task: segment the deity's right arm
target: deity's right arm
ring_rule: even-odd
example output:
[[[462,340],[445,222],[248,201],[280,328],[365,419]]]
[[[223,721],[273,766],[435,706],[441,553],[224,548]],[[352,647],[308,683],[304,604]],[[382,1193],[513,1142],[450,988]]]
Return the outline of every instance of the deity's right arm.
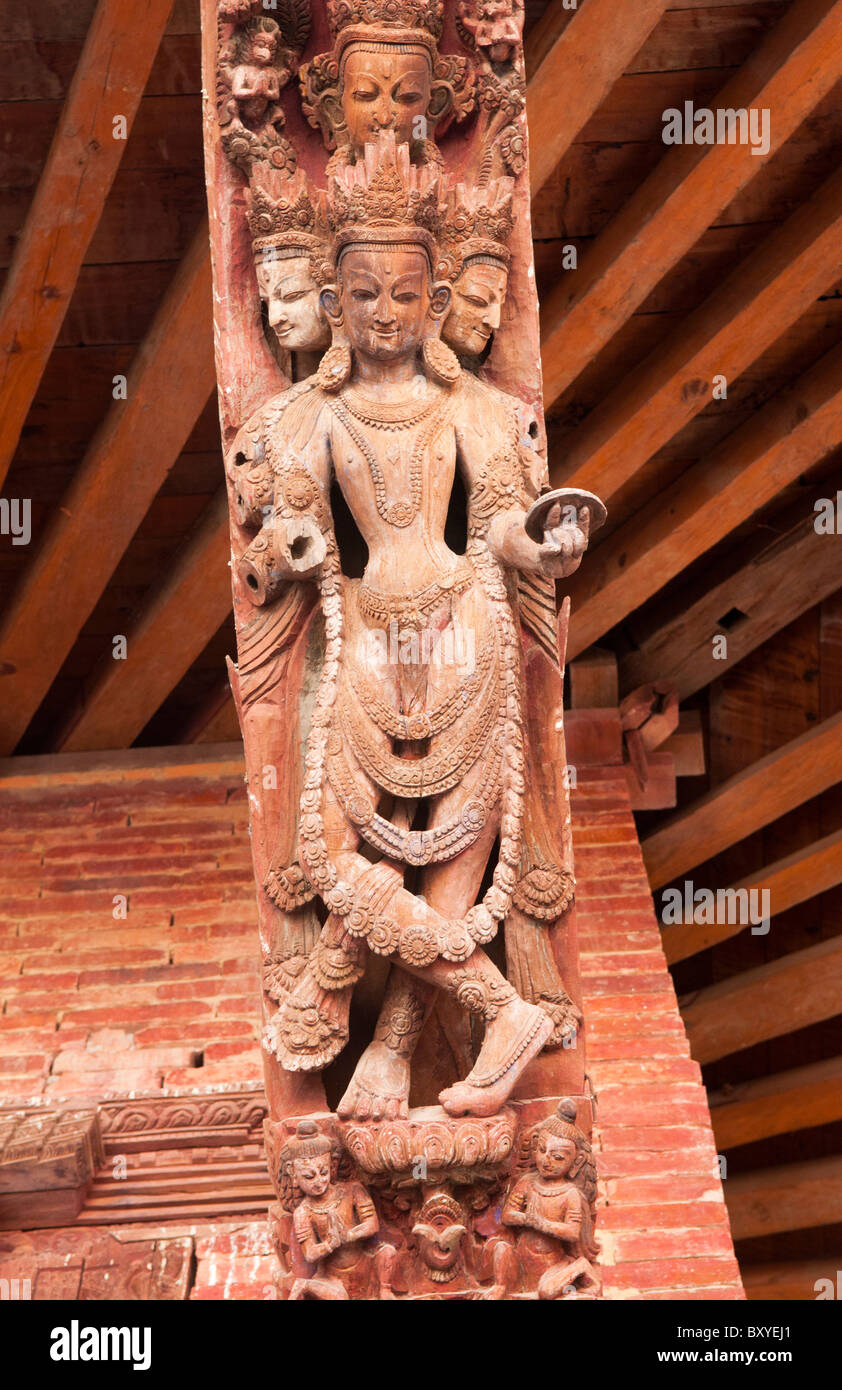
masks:
[[[239,573],[248,587],[253,601],[261,605],[271,601],[289,580],[305,581],[316,578],[325,559],[331,526],[329,500],[331,465],[328,411],[321,392],[315,389],[293,399],[264,432],[265,457],[271,472],[271,495],[264,504],[261,528],[239,562]]]

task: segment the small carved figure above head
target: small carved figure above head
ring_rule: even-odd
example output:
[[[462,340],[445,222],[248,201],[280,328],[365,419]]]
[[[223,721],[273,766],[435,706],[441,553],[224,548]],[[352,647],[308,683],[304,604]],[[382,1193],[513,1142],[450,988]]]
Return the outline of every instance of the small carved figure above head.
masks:
[[[492,64],[508,64],[514,62],[519,55],[524,18],[524,7],[520,0],[459,0],[458,13],[458,26],[463,37],[467,36]]]
[[[258,288],[266,308],[268,323],[280,347],[287,350],[312,352],[325,350],[330,344],[330,328],[320,303],[320,290],[331,278],[327,239],[329,234],[325,215],[323,195],[310,187],[302,171],[287,179],[278,179],[268,170],[263,178],[255,176],[248,193],[247,216],[252,242]]]
[[[438,43],[442,30],[443,0],[335,0],[327,8],[334,44],[332,52],[319,55],[301,68],[301,81],[304,111],[313,126],[320,129],[328,149],[340,151],[339,162],[354,162],[366,144],[384,130],[394,131],[398,143],[409,143],[415,162],[439,162],[433,139],[452,119],[462,120],[473,107],[473,75],[468,61],[461,56],[439,54]]]
[[[297,72],[298,60],[309,33],[309,8],[305,0],[283,0],[275,18],[252,12],[251,18],[243,6],[233,7],[226,1],[220,12],[221,20],[240,24],[221,44],[218,72],[218,107],[223,146],[229,158],[249,176],[255,164],[264,163],[292,174],[296,163],[294,151],[282,133],[285,121],[280,102],[281,92]]]
[[[484,352],[494,332],[500,325],[511,259],[508,243],[513,229],[512,179],[500,178],[482,188],[451,184],[448,190],[447,209],[440,241],[445,271],[453,286],[453,304],[442,331],[443,340],[458,353],[475,357]]]

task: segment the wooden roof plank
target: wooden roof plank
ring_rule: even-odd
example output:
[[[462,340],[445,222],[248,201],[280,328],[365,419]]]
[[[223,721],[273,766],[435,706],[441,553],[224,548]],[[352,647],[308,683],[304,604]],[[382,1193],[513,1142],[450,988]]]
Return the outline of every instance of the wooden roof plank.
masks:
[[[0,484],[4,480],[30,406],[65,315],[83,261],[127,142],[114,136],[113,118],[123,115],[130,129],[174,0],[99,0],[0,300]]]
[[[530,184],[533,198],[553,172],[560,159],[649,36],[671,0],[636,0],[619,19],[616,0],[588,0],[571,16],[559,0],[555,0],[527,44],[527,62],[543,55],[527,86],[527,105],[530,151]],[[611,33],[611,43],[605,43],[605,34]]]
[[[558,485],[569,479],[576,485],[596,491],[607,500],[712,400],[713,377],[721,375],[729,386],[780,337],[839,278],[842,235],[842,169],[836,173],[725,280],[677,329],[619,384],[568,439],[560,465],[553,468],[553,482]]]
[[[683,145],[674,147],[600,235],[575,273],[562,279],[544,303],[542,313],[542,348],[545,408],[550,406],[640,305],[663,276],[686,255],[695,242],[824,97],[842,73],[842,5],[836,0],[796,0],[772,33],[710,104],[716,108],[735,109],[754,107],[774,111],[767,154],[756,154],[748,144]],[[557,119],[557,103],[549,105]]]
[[[838,1270],[842,1269],[842,1250],[837,1256],[829,1255],[817,1260],[776,1262],[757,1264],[741,1262],[740,1273],[746,1296],[749,1301],[814,1301],[818,1297],[820,1286],[827,1290],[827,1282],[829,1278],[835,1290]]]
[[[827,1060],[731,1086],[727,1090],[710,1094],[711,1117],[718,1149],[725,1150],[780,1134],[830,1123],[842,1119],[842,1055]]]
[[[813,727],[720,785],[673,817],[665,825],[642,840],[641,849],[652,890],[669,883],[683,873],[710,858],[842,780],[842,712]],[[789,883],[786,860],[780,862],[782,884]],[[829,853],[829,862],[834,863],[834,854]],[[785,891],[795,892],[791,885]]]
[[[693,1058],[704,1064],[838,1015],[842,998],[842,940],[841,936],[796,952],[703,989],[679,1003]]]
[[[842,1156],[832,1156],[801,1163],[750,1171],[731,1176],[724,1186],[732,1236],[738,1240],[842,1222]],[[827,1261],[825,1273],[835,1278],[835,1270]]]
[[[729,893],[769,891],[770,915],[776,916],[842,883],[842,831],[837,831],[745,877],[728,889]],[[669,964],[685,959],[734,936],[746,929],[746,920],[735,910],[732,916],[742,919],[701,925],[682,923],[666,925],[662,931],[662,944]]]
[[[625,618],[685,568],[842,442],[842,346],[825,354],[816,365],[733,432],[708,457],[692,467],[658,498],[658,506],[635,516],[598,547],[569,583],[573,614],[568,645],[573,658]]]
[[[818,535],[815,528],[816,514],[810,514],[756,555],[738,571],[709,589],[694,603],[668,621],[619,662],[620,681],[623,692],[649,680],[673,683],[681,701],[696,693],[805,612],[837,590],[842,583],[842,535]],[[712,643],[714,636],[726,635],[727,647],[714,661]],[[720,619],[736,611],[742,616],[725,628]]]
[[[196,527],[175,559],[172,569],[153,593],[127,635],[126,658],[118,661],[107,655],[97,673],[78,719],[57,740],[55,748],[65,753],[129,747],[222,624],[232,604],[229,567],[230,551],[227,491],[223,485],[205,509]]]
[[[0,659],[14,669],[3,677],[3,701],[0,707],[0,756],[12,752],[105,588],[117,564],[215,388],[211,286],[207,222],[202,223],[132,363],[127,385],[127,399],[114,402],[91,443],[0,625]]]

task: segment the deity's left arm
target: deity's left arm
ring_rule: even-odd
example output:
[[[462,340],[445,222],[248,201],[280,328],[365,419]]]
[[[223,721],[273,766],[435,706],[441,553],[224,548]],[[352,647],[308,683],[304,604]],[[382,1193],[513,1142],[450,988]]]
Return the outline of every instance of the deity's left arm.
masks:
[[[510,398],[482,383],[473,383],[467,389],[469,406],[457,419],[456,429],[458,458],[466,479],[474,518],[484,524],[487,543],[492,553],[505,567],[525,573],[554,578],[567,577],[578,567],[587,544],[587,525],[555,525],[545,528],[544,543],[534,542],[524,529],[527,510],[534,499],[526,485],[529,469],[525,462],[526,455],[532,456],[530,441],[521,439],[516,404]]]

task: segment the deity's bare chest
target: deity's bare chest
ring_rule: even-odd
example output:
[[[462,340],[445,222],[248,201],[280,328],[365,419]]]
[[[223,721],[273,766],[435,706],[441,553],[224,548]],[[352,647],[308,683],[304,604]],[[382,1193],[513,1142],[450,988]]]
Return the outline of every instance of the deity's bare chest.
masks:
[[[334,458],[337,477],[350,505],[370,510],[372,505],[384,523],[399,530],[412,525],[420,517],[435,515],[439,509],[446,513],[455,467],[455,442],[450,422],[452,407],[448,398],[436,395],[419,401],[374,401],[349,388],[332,401]]]

